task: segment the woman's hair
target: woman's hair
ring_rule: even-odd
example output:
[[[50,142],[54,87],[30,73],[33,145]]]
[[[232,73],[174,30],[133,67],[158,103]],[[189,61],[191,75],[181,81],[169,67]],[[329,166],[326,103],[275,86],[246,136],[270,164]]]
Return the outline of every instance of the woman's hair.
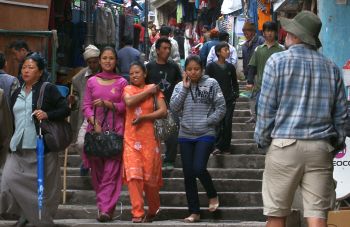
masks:
[[[146,71],[147,72],[145,65],[141,62],[139,61],[133,61],[130,65],[130,69],[132,66],[136,66],[140,67],[144,74],[145,73],[146,75],[145,80],[145,84],[149,84],[149,80],[148,79]],[[131,80],[130,83],[132,84]]]
[[[33,53],[26,57],[24,60],[25,61],[30,59],[34,61],[36,64],[39,70],[44,70],[46,66],[46,62],[44,58],[42,57],[40,53],[36,52],[33,52]]]
[[[117,53],[115,49],[113,47],[109,46],[105,46],[101,51],[99,57],[100,59],[101,57],[104,52],[109,50],[112,51],[112,52],[117,60]]]
[[[117,53],[115,49],[113,47],[109,46],[105,46],[101,51],[99,57],[100,60],[101,58],[101,57],[105,51],[111,51],[115,57],[116,61],[118,57],[117,58]],[[113,72],[116,73],[117,73],[117,68],[118,66],[117,61],[114,69]],[[101,68],[100,71],[103,71]]]
[[[202,61],[200,57],[197,55],[190,55],[190,56],[186,58],[185,63],[185,70],[187,66],[191,61],[192,61],[196,62],[199,66],[200,64],[201,69],[203,69],[202,65]]]
[[[134,61],[130,64],[130,68],[133,66],[139,66],[145,74],[146,72],[146,68],[144,64],[139,61]]]

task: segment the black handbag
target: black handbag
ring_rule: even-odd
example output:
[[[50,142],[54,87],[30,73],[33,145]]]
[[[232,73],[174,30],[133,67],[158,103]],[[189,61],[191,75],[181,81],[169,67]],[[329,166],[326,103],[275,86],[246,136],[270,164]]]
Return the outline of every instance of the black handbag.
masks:
[[[84,151],[87,156],[104,157],[116,157],[122,154],[123,148],[123,136],[118,134],[114,131],[115,119],[115,109],[113,105],[113,125],[111,130],[107,123],[107,131],[98,132],[92,131],[86,132],[84,142]],[[107,108],[104,108],[104,117],[101,125],[102,131],[106,122],[107,115],[109,111]],[[96,116],[96,107],[94,107],[94,116]],[[94,126],[95,122],[96,117],[94,117]]]
[[[45,145],[47,146],[50,151],[54,151],[56,152],[65,150],[68,147],[72,141],[73,135],[70,123],[68,123],[65,119],[61,120],[53,121],[47,119],[40,122],[40,128],[42,131],[43,136]],[[48,82],[44,82],[41,87],[37,103],[37,109],[41,109],[43,101],[43,95],[47,84],[49,84]]]
[[[168,109],[166,118],[163,118],[154,120],[154,129],[155,137],[160,140],[162,141],[166,140],[171,136],[177,133],[179,129],[179,125],[176,116]],[[154,111],[158,109],[158,105],[156,96],[154,96]]]

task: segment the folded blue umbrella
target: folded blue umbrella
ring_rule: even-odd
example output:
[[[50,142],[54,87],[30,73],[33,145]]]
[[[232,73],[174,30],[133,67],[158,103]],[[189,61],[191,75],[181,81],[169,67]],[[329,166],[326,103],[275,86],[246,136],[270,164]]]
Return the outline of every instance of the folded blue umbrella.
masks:
[[[41,216],[43,207],[44,185],[44,145],[43,136],[41,132],[41,126],[39,129],[39,134],[37,138],[37,144],[36,148],[37,154],[37,183],[38,203],[38,208],[39,220],[41,220]]]

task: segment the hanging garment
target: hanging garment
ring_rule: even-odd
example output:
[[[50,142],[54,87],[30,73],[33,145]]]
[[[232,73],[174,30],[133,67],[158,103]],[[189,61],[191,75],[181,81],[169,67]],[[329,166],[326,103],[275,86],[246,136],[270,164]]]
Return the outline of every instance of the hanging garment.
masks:
[[[265,0],[259,0],[257,1],[258,5],[258,30],[261,31],[262,31],[263,27],[263,24],[268,21],[272,21],[271,12],[271,6],[269,1]]]
[[[184,22],[192,22],[196,20],[197,18],[197,13],[195,7],[195,3],[193,2],[183,0],[184,13],[183,20],[184,18]]]
[[[134,16],[132,15],[125,15],[125,20],[124,31],[123,35],[132,38],[130,39],[134,39]]]
[[[71,61],[69,65],[71,67],[80,67],[85,65],[85,61],[81,53],[85,50],[82,48],[84,44],[87,31],[87,26],[86,22],[80,22],[76,24],[73,24],[72,35],[71,44],[70,48],[72,56],[71,57]]]
[[[200,0],[199,10],[200,9],[207,8],[208,6],[208,0]]]
[[[117,10],[115,13],[115,18],[114,16],[115,20],[115,49],[117,50],[119,49],[120,41],[120,35],[119,37],[120,31],[119,16],[119,14]]]
[[[250,0],[249,3],[248,16],[255,25],[259,24],[258,23],[258,19],[257,8],[258,8],[257,4],[257,0]]]
[[[116,42],[116,38],[115,36],[116,32],[115,30],[116,28],[114,18],[112,12],[109,8],[106,7],[96,8],[95,34],[95,44],[98,45],[112,45],[114,46]]]
[[[230,14],[238,10],[242,9],[242,1],[240,0],[224,0],[221,7],[221,13],[224,14]]]
[[[177,23],[181,23],[182,22],[183,14],[183,6],[181,1],[178,1],[177,4]]]
[[[134,27],[134,33],[133,46],[135,49],[139,49],[140,40],[140,36],[142,27],[140,24],[134,24],[133,29]]]

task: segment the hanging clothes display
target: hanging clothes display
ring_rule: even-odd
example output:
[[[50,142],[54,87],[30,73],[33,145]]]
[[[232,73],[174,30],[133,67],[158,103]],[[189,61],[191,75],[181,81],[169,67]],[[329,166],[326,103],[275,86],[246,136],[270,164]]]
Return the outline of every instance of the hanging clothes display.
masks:
[[[126,14],[128,15],[125,15],[125,20],[124,31],[123,35],[132,38],[130,39],[134,39],[134,16],[130,14]]]
[[[221,13],[224,14],[230,14],[241,9],[242,9],[242,1],[240,0],[224,0],[221,7]]]
[[[234,45],[233,32],[234,34],[234,26],[235,16],[231,15],[224,15],[217,20],[217,25],[219,29],[219,31],[224,31],[228,33],[229,33],[230,37],[229,39],[229,43],[232,45]]]
[[[207,8],[208,6],[208,0],[200,0],[199,10],[200,9]]]
[[[183,6],[181,1],[179,0],[177,2],[177,13],[176,17],[177,15],[176,21],[177,19],[177,23],[181,23],[182,22],[183,14]]]
[[[183,7],[184,11],[183,20],[185,22],[192,22],[196,20],[197,20],[197,12],[195,7],[195,3],[194,0],[192,2],[189,0],[182,0]]]
[[[70,66],[73,67],[77,67],[84,66],[85,64],[85,60],[83,59],[82,52],[82,48],[84,44],[87,30],[87,27],[86,22],[80,22],[76,24],[73,24],[72,35],[72,42],[71,46],[72,56],[72,61]]]
[[[101,8],[97,8],[95,13],[96,17],[95,24],[95,44],[98,45],[115,45],[116,41],[116,27],[115,22],[112,11],[107,7],[99,7]]]
[[[258,12],[257,0],[249,0],[248,14],[248,18],[249,17],[251,22],[255,24],[257,27],[258,23],[258,15],[257,10]]]
[[[263,24],[268,21],[272,21],[271,10],[271,5],[269,0],[257,0],[258,6],[258,30],[261,31],[262,31],[263,27]]]
[[[141,25],[136,23],[135,25],[134,23],[133,29],[134,27],[134,32],[133,47],[137,49],[139,49],[141,34],[142,27]]]
[[[120,41],[120,32],[119,25],[120,27],[119,22],[119,13],[120,12],[116,11],[114,19],[115,23],[115,49],[117,50],[119,49]]]

